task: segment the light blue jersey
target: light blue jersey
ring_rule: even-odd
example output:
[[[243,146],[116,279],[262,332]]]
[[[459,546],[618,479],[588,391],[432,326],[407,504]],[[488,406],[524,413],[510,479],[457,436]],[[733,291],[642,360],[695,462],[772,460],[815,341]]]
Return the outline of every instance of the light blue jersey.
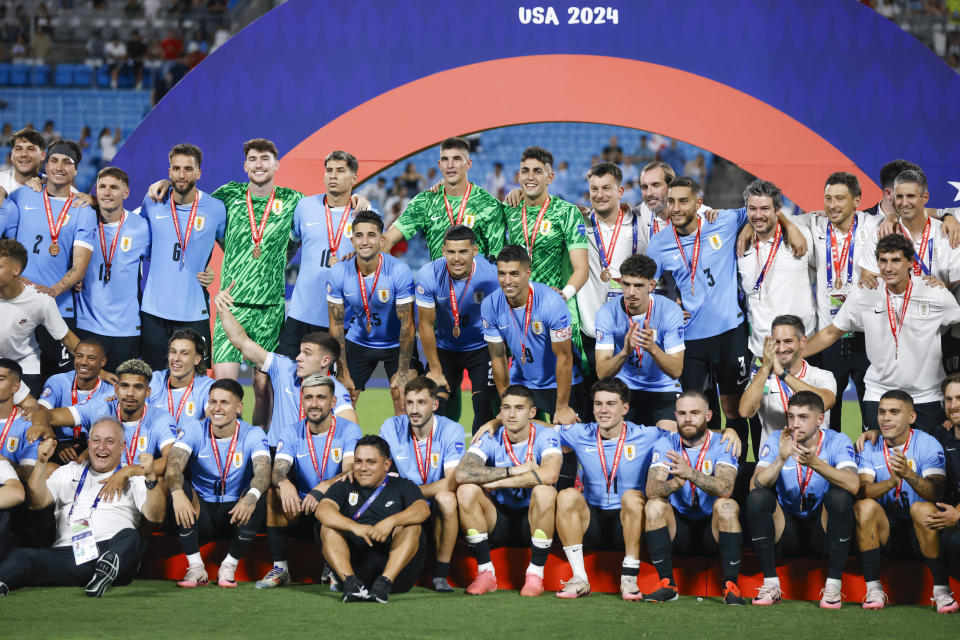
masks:
[[[121,458],[122,465],[140,464],[140,455],[145,453],[158,458],[163,448],[174,442],[177,436],[177,428],[172,417],[165,411],[147,404],[144,408],[145,412],[138,421],[123,422],[125,437],[125,450]],[[108,417],[119,419],[117,400],[106,402],[97,398],[69,408],[74,418],[75,424],[83,429],[88,436],[94,423],[101,418]]]
[[[389,443],[394,470],[401,476],[419,485],[431,484],[446,477],[453,472],[464,452],[465,433],[461,425],[444,417],[435,414],[431,437],[415,442],[409,420],[406,415],[388,418],[383,424],[379,435]],[[419,459],[415,451],[419,447]],[[426,479],[421,472],[426,471]]]
[[[26,436],[27,430],[32,426],[31,422],[25,420],[21,412],[17,409],[17,414],[13,421],[9,422],[9,417],[0,420],[0,454],[8,460],[14,467],[34,465],[36,461],[40,440],[29,443]]]
[[[115,395],[115,389],[113,385],[98,378],[94,390],[86,391],[78,389],[74,390],[76,371],[54,374],[47,381],[37,402],[49,409],[72,406],[76,404],[84,403],[89,399],[97,399],[101,400]],[[59,440],[70,440],[74,437],[73,427],[57,427],[53,429]],[[73,400],[76,393],[76,401]]]
[[[283,459],[291,462],[291,479],[296,486],[301,499],[321,481],[330,479],[341,473],[344,460],[353,457],[356,442],[362,437],[361,429],[357,424],[345,419],[332,416],[332,426],[324,433],[319,435],[309,434],[313,442],[313,451],[316,458],[316,467],[307,441],[308,431],[306,420],[301,421],[278,428],[276,451],[276,459]],[[327,442],[332,436],[330,445],[327,449]],[[328,453],[324,459],[324,451]]]
[[[511,443],[513,454],[521,465],[529,460],[538,465],[542,463],[544,457],[553,454],[562,455],[560,441],[555,429],[531,424],[530,428],[533,432],[533,441],[532,446],[528,444],[529,437],[518,443]],[[504,427],[500,427],[494,435],[485,434],[467,451],[481,458],[487,467],[515,467],[516,463],[511,457],[504,442],[508,436]],[[528,508],[533,488],[505,488],[492,491],[491,496],[496,502],[513,509]],[[528,454],[528,446],[532,449],[532,454]]]
[[[216,438],[216,450],[211,440],[212,429],[208,419],[194,429],[179,429],[174,447],[182,449],[190,454],[189,465],[192,487],[202,500],[213,503],[234,502],[240,499],[249,488],[253,475],[253,457],[266,457],[269,462],[270,454],[266,436],[262,429],[239,420],[236,427],[239,431],[233,457],[228,457],[232,437]],[[225,464],[226,474],[223,495],[217,495],[216,487],[220,480]]]
[[[451,280],[444,257],[427,263],[418,271],[416,279],[416,301],[418,307],[435,309],[436,319],[436,340],[438,348],[458,352],[476,350],[485,346],[481,318],[481,307],[483,300],[499,290],[496,267],[488,262],[484,257],[478,255],[473,261],[474,269],[469,279]],[[450,292],[450,282],[452,282],[460,321],[460,333],[458,337],[453,336],[454,320]]]
[[[939,442],[932,436],[917,429],[912,429],[904,452],[902,447],[894,448],[904,454],[911,469],[924,478],[928,478],[935,475],[946,476],[944,451]],[[858,474],[871,475],[876,483],[892,478],[884,454],[885,442],[881,437],[875,444],[866,442],[863,450],[857,457]],[[925,501],[908,482],[904,481],[894,488],[876,499],[892,517],[900,519],[910,519],[910,504]],[[892,456],[893,450],[887,452]]]
[[[205,375],[194,375],[191,389],[189,383],[187,387],[173,389],[169,388],[170,373],[169,368],[161,371],[154,371],[150,383],[151,392],[148,403],[169,413],[174,417],[177,427],[184,420],[202,421],[205,417],[205,409],[209,396],[209,390],[215,380]],[[189,388],[189,396],[184,400],[184,396]]]
[[[719,465],[726,465],[736,470],[738,466],[737,458],[727,451],[720,434],[708,431],[709,437],[709,445],[701,460],[701,454],[707,442],[706,438],[699,446],[688,448],[684,447],[681,437],[675,433],[666,434],[654,446],[651,462],[651,469],[658,467],[666,467],[669,462],[666,453],[671,450],[680,453],[685,450],[690,466],[696,469],[699,463],[699,471],[705,475],[715,475]],[[713,506],[717,498],[698,487],[691,488],[691,483],[686,480],[680,489],[670,494],[670,503],[683,515],[692,519],[701,519],[712,516]]]

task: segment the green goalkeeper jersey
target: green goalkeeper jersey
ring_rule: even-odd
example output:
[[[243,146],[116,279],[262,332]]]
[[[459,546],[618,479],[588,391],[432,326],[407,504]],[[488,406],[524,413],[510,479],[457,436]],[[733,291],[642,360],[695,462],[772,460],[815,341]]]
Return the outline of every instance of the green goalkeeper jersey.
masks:
[[[576,206],[558,197],[551,196],[550,201],[534,237],[534,231],[540,207],[528,207],[526,213],[526,236],[533,241],[533,249],[531,259],[531,280],[562,290],[567,283],[572,272],[572,266],[569,259],[569,251],[575,249],[587,249],[586,229],[582,214]],[[529,243],[525,238],[521,207],[505,207],[505,217],[507,221],[507,242],[527,247]]]

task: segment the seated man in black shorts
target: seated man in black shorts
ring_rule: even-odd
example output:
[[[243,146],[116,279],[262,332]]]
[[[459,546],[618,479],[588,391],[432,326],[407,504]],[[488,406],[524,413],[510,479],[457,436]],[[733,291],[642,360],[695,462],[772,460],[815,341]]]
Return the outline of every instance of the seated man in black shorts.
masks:
[[[328,489],[316,510],[316,516],[322,525],[320,534],[324,558],[336,574],[343,587],[343,602],[374,601],[386,603],[390,593],[403,593],[412,588],[421,572],[426,552],[426,544],[421,525],[430,515],[430,508],[417,486],[409,480],[387,475],[392,463],[388,443],[378,436],[368,435],[357,441],[354,454],[353,479],[336,483]]]

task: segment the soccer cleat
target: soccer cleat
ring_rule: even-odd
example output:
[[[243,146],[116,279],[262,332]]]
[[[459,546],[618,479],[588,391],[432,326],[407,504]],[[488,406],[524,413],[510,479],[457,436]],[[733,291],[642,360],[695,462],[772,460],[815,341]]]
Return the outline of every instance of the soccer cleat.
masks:
[[[432,585],[435,592],[442,593],[453,593],[454,589],[449,583],[445,577],[438,577],[440,576],[432,578]]]
[[[392,589],[392,583],[389,579],[382,575],[377,577],[369,591],[369,599],[382,604],[386,604]]]
[[[209,583],[209,579],[204,567],[201,565],[190,565],[183,580],[177,582],[177,586],[184,588],[193,588],[206,585]]]
[[[573,599],[588,596],[590,593],[590,586],[588,582],[574,575],[571,579],[563,583],[563,588],[556,594],[558,598],[567,599]]]
[[[487,593],[491,593],[497,591],[497,582],[495,574],[488,570],[479,572],[477,576],[471,584],[466,589],[466,593],[472,595],[481,595]]]
[[[637,576],[630,576],[622,575],[620,581],[620,590],[621,596],[624,601],[641,601],[644,599],[644,595],[640,590],[637,583]]]
[[[524,584],[519,594],[524,597],[536,597],[542,595],[544,591],[543,581],[541,577],[533,573],[527,572],[525,575],[525,579]]]
[[[117,577],[120,563],[119,556],[114,552],[108,551],[100,556],[96,563],[93,576],[87,584],[85,588],[85,594],[89,597],[101,597]]]
[[[342,586],[343,590],[342,600],[344,603],[355,602],[369,601],[370,596],[365,586],[359,580],[355,575],[346,577]]]
[[[218,574],[218,586],[222,588],[234,588],[238,585],[235,579],[236,565],[232,565],[222,564],[219,569]]]
[[[256,589],[266,589],[285,586],[291,582],[289,570],[275,566],[274,565],[269,572],[260,580],[255,583]]]
[[[881,589],[869,589],[864,598],[862,604],[862,609],[875,610],[883,609],[888,599],[886,593]]]
[[[781,602],[782,598],[782,592],[779,585],[769,585],[765,584],[759,588],[757,596],[752,600],[752,604],[758,606],[770,606]]]
[[[935,594],[931,600],[936,606],[937,612],[943,614],[953,613],[957,612],[960,607],[953,597],[951,591],[946,593]]]
[[[821,592],[821,599],[819,605],[821,609],[840,609],[842,606],[842,601],[843,595],[838,587],[831,585],[826,585]]]
[[[674,601],[678,599],[678,590],[672,578],[662,578],[659,584],[659,588],[643,597],[644,602],[649,602],[660,603]]]
[[[742,606],[746,604],[746,600],[743,598],[738,586],[735,582],[727,581],[725,584],[723,591],[723,600],[724,604],[738,606]]]

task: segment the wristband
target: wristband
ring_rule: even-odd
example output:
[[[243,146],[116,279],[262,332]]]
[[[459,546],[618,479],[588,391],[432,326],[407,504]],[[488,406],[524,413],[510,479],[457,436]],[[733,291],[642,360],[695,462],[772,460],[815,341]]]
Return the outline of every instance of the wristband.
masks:
[[[324,493],[315,489],[308,492],[308,495],[312,496],[319,503],[324,497]]]
[[[780,380],[785,382],[786,376],[789,375],[790,372],[787,370],[785,370],[782,374],[777,377],[780,379]]]
[[[577,289],[572,285],[568,284],[563,287],[562,292],[563,297],[567,300],[571,299],[577,293]]]
[[[249,495],[253,494],[258,501],[261,496],[261,491],[258,489],[254,487],[250,487],[248,490],[247,494]]]

